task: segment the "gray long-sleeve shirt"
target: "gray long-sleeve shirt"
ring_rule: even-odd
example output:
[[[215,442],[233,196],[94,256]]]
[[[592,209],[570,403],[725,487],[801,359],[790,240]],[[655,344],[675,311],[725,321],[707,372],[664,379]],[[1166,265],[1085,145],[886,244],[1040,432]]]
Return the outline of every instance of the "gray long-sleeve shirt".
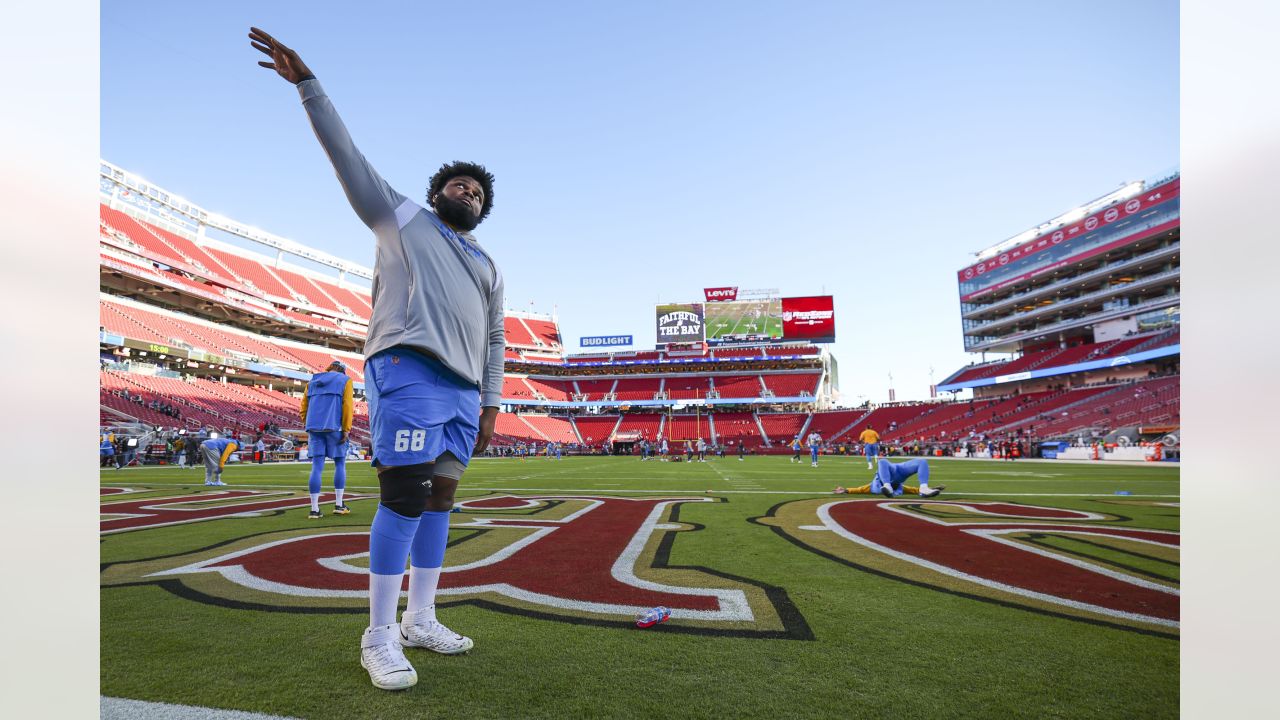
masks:
[[[393,346],[404,346],[432,354],[451,370],[480,388],[482,407],[500,406],[505,345],[502,276],[493,260],[469,233],[455,231],[431,212],[391,188],[357,149],[342,121],[317,80],[309,78],[296,85],[313,128],[358,216],[375,233],[376,251],[373,285],[373,310],[364,351],[367,357]]]

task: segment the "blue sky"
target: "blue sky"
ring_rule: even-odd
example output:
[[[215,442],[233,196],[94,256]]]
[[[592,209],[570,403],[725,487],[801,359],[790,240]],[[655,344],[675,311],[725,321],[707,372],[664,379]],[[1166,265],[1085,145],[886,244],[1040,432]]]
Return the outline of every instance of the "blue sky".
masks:
[[[776,287],[787,295],[835,295],[841,390],[847,403],[886,400],[890,373],[899,399],[925,398],[929,386],[972,359],[962,348],[955,274],[978,251],[1097,196],[1178,164],[1178,3],[1169,1],[1042,3],[697,2],[593,3],[257,3],[179,4],[118,0],[101,7],[101,156],[211,210],[337,255],[372,266],[372,237],[349,208],[290,85],[260,67],[245,35],[256,24],[297,50],[322,82],[364,153],[397,190],[418,198],[436,167],[454,158],[484,162],[497,176],[494,213],[476,232],[504,268],[508,307],[557,313],[569,348],[583,335],[634,334],[640,347],[652,347],[654,303],[700,299],[704,286]]]

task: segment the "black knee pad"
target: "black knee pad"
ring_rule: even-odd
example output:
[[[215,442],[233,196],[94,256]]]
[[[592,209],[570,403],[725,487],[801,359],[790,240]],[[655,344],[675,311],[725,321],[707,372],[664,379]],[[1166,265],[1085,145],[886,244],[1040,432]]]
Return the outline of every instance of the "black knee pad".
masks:
[[[414,465],[391,467],[385,467],[379,470],[380,500],[382,505],[403,516],[413,518],[419,517],[425,509],[427,500],[431,493],[434,463],[420,463]]]

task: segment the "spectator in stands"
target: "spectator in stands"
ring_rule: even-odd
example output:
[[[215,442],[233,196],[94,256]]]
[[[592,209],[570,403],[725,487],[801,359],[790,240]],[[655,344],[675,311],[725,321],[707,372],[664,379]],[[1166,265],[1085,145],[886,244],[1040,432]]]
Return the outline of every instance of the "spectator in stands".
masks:
[[[417,673],[403,656],[402,645],[425,647],[449,655],[471,649],[472,641],[437,622],[434,598],[448,539],[449,513],[459,481],[473,453],[483,452],[493,435],[502,390],[504,346],[503,282],[498,267],[470,233],[487,217],[493,205],[493,175],[473,163],[446,164],[431,179],[426,210],[393,189],[358,151],[322,88],[298,54],[255,27],[249,35],[255,47],[271,58],[261,64],[297,87],[315,132],[331,161],[357,215],[374,231],[378,250],[374,282],[380,294],[369,324],[364,371],[370,394],[372,441],[382,499],[370,535],[370,624],[361,640],[361,660],[376,688],[401,689],[417,684]],[[411,559],[408,607],[398,629],[394,624],[406,561]]]

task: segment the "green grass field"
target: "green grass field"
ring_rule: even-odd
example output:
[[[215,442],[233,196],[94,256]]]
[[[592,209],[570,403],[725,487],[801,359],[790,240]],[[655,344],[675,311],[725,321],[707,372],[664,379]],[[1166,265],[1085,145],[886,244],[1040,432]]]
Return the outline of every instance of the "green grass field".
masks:
[[[1158,718],[1178,715],[1177,547],[1179,478],[1178,467],[937,460],[930,484],[948,487],[940,498],[831,495],[832,487],[865,484],[870,474],[860,459],[824,457],[818,469],[777,456],[683,464],[619,458],[476,460],[461,484],[462,512],[454,514],[440,602],[440,619],[477,643],[467,656],[445,657],[408,649],[421,681],[401,694],[375,690],[358,663],[358,637],[368,621],[359,570],[376,501],[376,477],[367,463],[350,466],[351,515],[306,519],[307,465],[228,466],[225,488],[204,488],[202,471],[153,468],[101,472],[102,487],[131,490],[102,496],[101,691],[103,695],[313,718],[549,718],[894,717]],[[626,607],[656,605],[655,596],[679,611],[668,624],[636,629]],[[187,523],[202,511],[222,516]],[[501,581],[521,592],[495,591]],[[168,509],[162,499],[187,497]]]

